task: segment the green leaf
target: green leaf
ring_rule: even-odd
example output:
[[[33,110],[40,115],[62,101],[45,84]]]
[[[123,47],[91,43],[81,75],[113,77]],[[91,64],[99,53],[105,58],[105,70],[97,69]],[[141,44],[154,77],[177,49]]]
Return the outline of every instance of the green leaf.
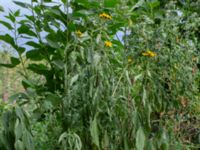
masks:
[[[30,36],[37,37],[37,35],[30,29],[32,28],[27,26],[27,25],[24,24],[22,25],[18,28],[18,33],[21,34],[25,34]]]
[[[20,62],[19,58],[12,57],[10,58],[11,60],[12,65],[16,66],[21,63]]]
[[[13,38],[8,34],[4,35],[0,35],[0,40],[1,40],[11,45],[12,46],[14,47],[12,48],[16,48],[16,46]]]
[[[49,45],[50,46],[53,48],[57,48],[55,49],[60,48],[59,44],[56,42],[52,40],[48,37],[46,37],[47,42]]]
[[[32,6],[30,4],[18,1],[12,1],[17,5],[21,7],[26,8],[28,8]]]
[[[76,75],[71,78],[70,85],[71,86],[78,80],[79,76],[77,73]]]
[[[26,53],[26,57],[31,60],[35,61],[39,61],[43,59],[44,59],[42,55],[41,54],[40,50],[36,49],[37,50],[31,50],[27,52]]]
[[[15,149],[18,150],[25,150],[25,148],[23,142],[19,140],[18,139],[15,143]]]
[[[65,132],[61,134],[58,141],[60,143],[65,140],[65,139],[68,135],[67,132]]]
[[[119,0],[104,0],[104,6],[107,7],[115,7],[119,2]]]
[[[142,127],[139,127],[139,128],[136,134],[136,146],[137,150],[144,150],[145,142],[145,135],[143,130]]]
[[[30,150],[34,150],[34,146],[33,139],[30,133],[26,130],[24,130],[22,139],[24,144],[26,148],[26,149]]]
[[[15,131],[14,129],[15,133],[16,140],[20,140],[20,139],[22,136],[23,128],[20,120],[18,119],[17,118],[15,125]]]
[[[137,8],[142,6],[143,5],[145,1],[144,0],[140,0],[131,8],[130,12],[131,10],[131,12]]]
[[[43,74],[48,74],[49,70],[48,70],[47,66],[46,66],[43,64],[29,64],[28,69],[38,74],[45,75]]]
[[[20,65],[20,60],[19,59],[14,57],[10,57],[11,61],[11,64],[6,64],[0,63],[0,67],[1,66],[9,68],[13,68],[17,66],[19,63]]]
[[[1,67],[12,68],[16,67],[14,65],[10,64],[5,64],[1,63],[0,66]]]
[[[99,133],[97,124],[96,115],[93,121],[91,121],[90,126],[90,132],[92,139],[93,143],[99,148]]]
[[[41,47],[40,44],[37,43],[32,41],[28,41],[27,43],[26,41],[26,45],[31,46],[35,48],[40,48]]]
[[[53,62],[52,60],[52,65],[53,63],[55,67],[59,70],[63,69],[64,67],[64,62],[61,60],[54,60]]]
[[[21,9],[17,10],[14,14],[15,18],[16,17],[20,16],[20,10]]]
[[[0,12],[3,12],[4,10],[4,9],[1,5],[0,7]]]
[[[9,13],[9,15],[4,17],[8,18],[12,23],[13,21],[13,24],[16,20],[15,15],[14,17],[13,13]]]
[[[7,22],[0,20],[0,24],[4,25],[6,27],[10,30],[13,30],[13,27]]]
[[[159,6],[160,4],[161,3],[157,0],[156,0],[149,2],[150,7],[153,9]]]
[[[46,98],[47,101],[51,102],[51,104],[55,107],[59,106],[61,103],[61,98],[57,95],[52,93],[48,93],[47,97]]]

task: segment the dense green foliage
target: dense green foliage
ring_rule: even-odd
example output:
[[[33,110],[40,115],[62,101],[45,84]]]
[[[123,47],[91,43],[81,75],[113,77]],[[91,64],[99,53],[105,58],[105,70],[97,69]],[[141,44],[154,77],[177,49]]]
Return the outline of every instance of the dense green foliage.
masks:
[[[25,78],[22,82],[25,92],[17,93],[9,99],[11,104],[1,112],[2,122],[0,137],[0,148],[10,150],[56,149],[73,150],[119,150],[169,150],[196,149],[200,148],[200,117],[199,87],[200,77],[199,70],[200,16],[199,0],[194,1],[138,0],[104,0],[100,1],[90,0],[62,0],[52,5],[51,0],[32,0],[31,4],[14,1],[16,4],[26,9],[30,10],[31,14],[20,18],[20,11],[11,12],[6,17],[9,21],[0,21],[0,23],[12,31],[13,35],[0,35],[0,39],[12,46],[18,52],[18,57],[11,57],[9,64],[1,64],[1,66],[11,68],[22,65],[21,75]],[[21,39],[26,40],[25,44],[18,44]],[[33,48],[27,51],[24,45],[30,46]]]

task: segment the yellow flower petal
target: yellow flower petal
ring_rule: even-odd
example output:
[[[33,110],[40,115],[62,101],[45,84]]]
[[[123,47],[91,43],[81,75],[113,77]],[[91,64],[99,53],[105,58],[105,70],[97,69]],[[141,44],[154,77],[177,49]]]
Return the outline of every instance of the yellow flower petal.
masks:
[[[112,19],[112,15],[111,17],[110,15],[105,13],[102,13],[98,16],[101,18],[107,19],[110,20]]]
[[[112,43],[109,41],[105,41],[104,43],[106,47],[112,47]]]
[[[154,57],[157,55],[157,54],[149,50],[147,50],[147,51],[142,53],[143,56]]]
[[[78,30],[75,32],[78,37],[82,37],[83,33],[79,30]]]

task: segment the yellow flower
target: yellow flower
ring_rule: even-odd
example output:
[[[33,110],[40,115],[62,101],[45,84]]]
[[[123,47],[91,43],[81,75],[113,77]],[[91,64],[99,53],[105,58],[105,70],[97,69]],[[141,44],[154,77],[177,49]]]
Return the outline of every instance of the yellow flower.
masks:
[[[110,15],[105,13],[102,13],[98,16],[101,18],[107,19],[111,20],[112,19],[112,15],[111,17]]]
[[[109,41],[105,41],[104,43],[106,47],[112,47],[112,43]]]
[[[83,34],[79,29],[78,31],[77,29],[76,34],[78,37],[82,37],[83,35]]]
[[[142,53],[143,56],[154,57],[157,55],[157,54],[149,50],[147,50],[147,51]]]

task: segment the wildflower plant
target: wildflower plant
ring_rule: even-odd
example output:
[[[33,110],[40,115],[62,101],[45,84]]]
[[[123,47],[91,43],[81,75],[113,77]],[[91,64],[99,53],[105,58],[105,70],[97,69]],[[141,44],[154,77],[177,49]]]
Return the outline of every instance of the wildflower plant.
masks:
[[[199,96],[197,86],[198,71],[193,70],[198,68],[191,58],[198,57],[198,52],[200,38],[196,38],[197,30],[191,28],[191,32],[187,32],[193,25],[194,15],[198,16],[197,10],[194,4],[200,4],[196,2],[191,6],[186,2],[162,1],[156,0],[152,1],[116,0],[93,1],[89,0],[62,0],[52,6],[47,4],[52,0],[40,2],[36,0],[30,4],[17,1],[14,3],[29,10],[33,13],[19,21],[20,11],[12,12],[7,16],[11,23],[0,22],[15,33],[15,38],[8,34],[0,35],[0,39],[6,42],[16,49],[20,57],[11,57],[11,64],[1,64],[2,66],[13,67],[20,64],[25,68],[23,84],[26,92],[15,94],[16,107],[5,114],[2,122],[10,127],[1,128],[0,149],[31,149],[58,149],[81,150],[127,150],[134,149],[141,150],[198,148],[198,133],[194,134],[189,141],[185,141],[190,133],[182,130],[177,127],[188,125],[182,121],[187,116],[198,116],[190,113],[194,110],[193,102],[198,103]],[[29,51],[17,42],[18,38],[27,39],[25,45],[33,47]],[[27,70],[37,75],[32,77],[27,74]],[[188,10],[187,6],[195,9]],[[45,31],[45,38],[41,35]],[[21,57],[26,57],[27,62]],[[182,12],[180,16],[177,11]],[[192,128],[198,130],[197,126]]]

